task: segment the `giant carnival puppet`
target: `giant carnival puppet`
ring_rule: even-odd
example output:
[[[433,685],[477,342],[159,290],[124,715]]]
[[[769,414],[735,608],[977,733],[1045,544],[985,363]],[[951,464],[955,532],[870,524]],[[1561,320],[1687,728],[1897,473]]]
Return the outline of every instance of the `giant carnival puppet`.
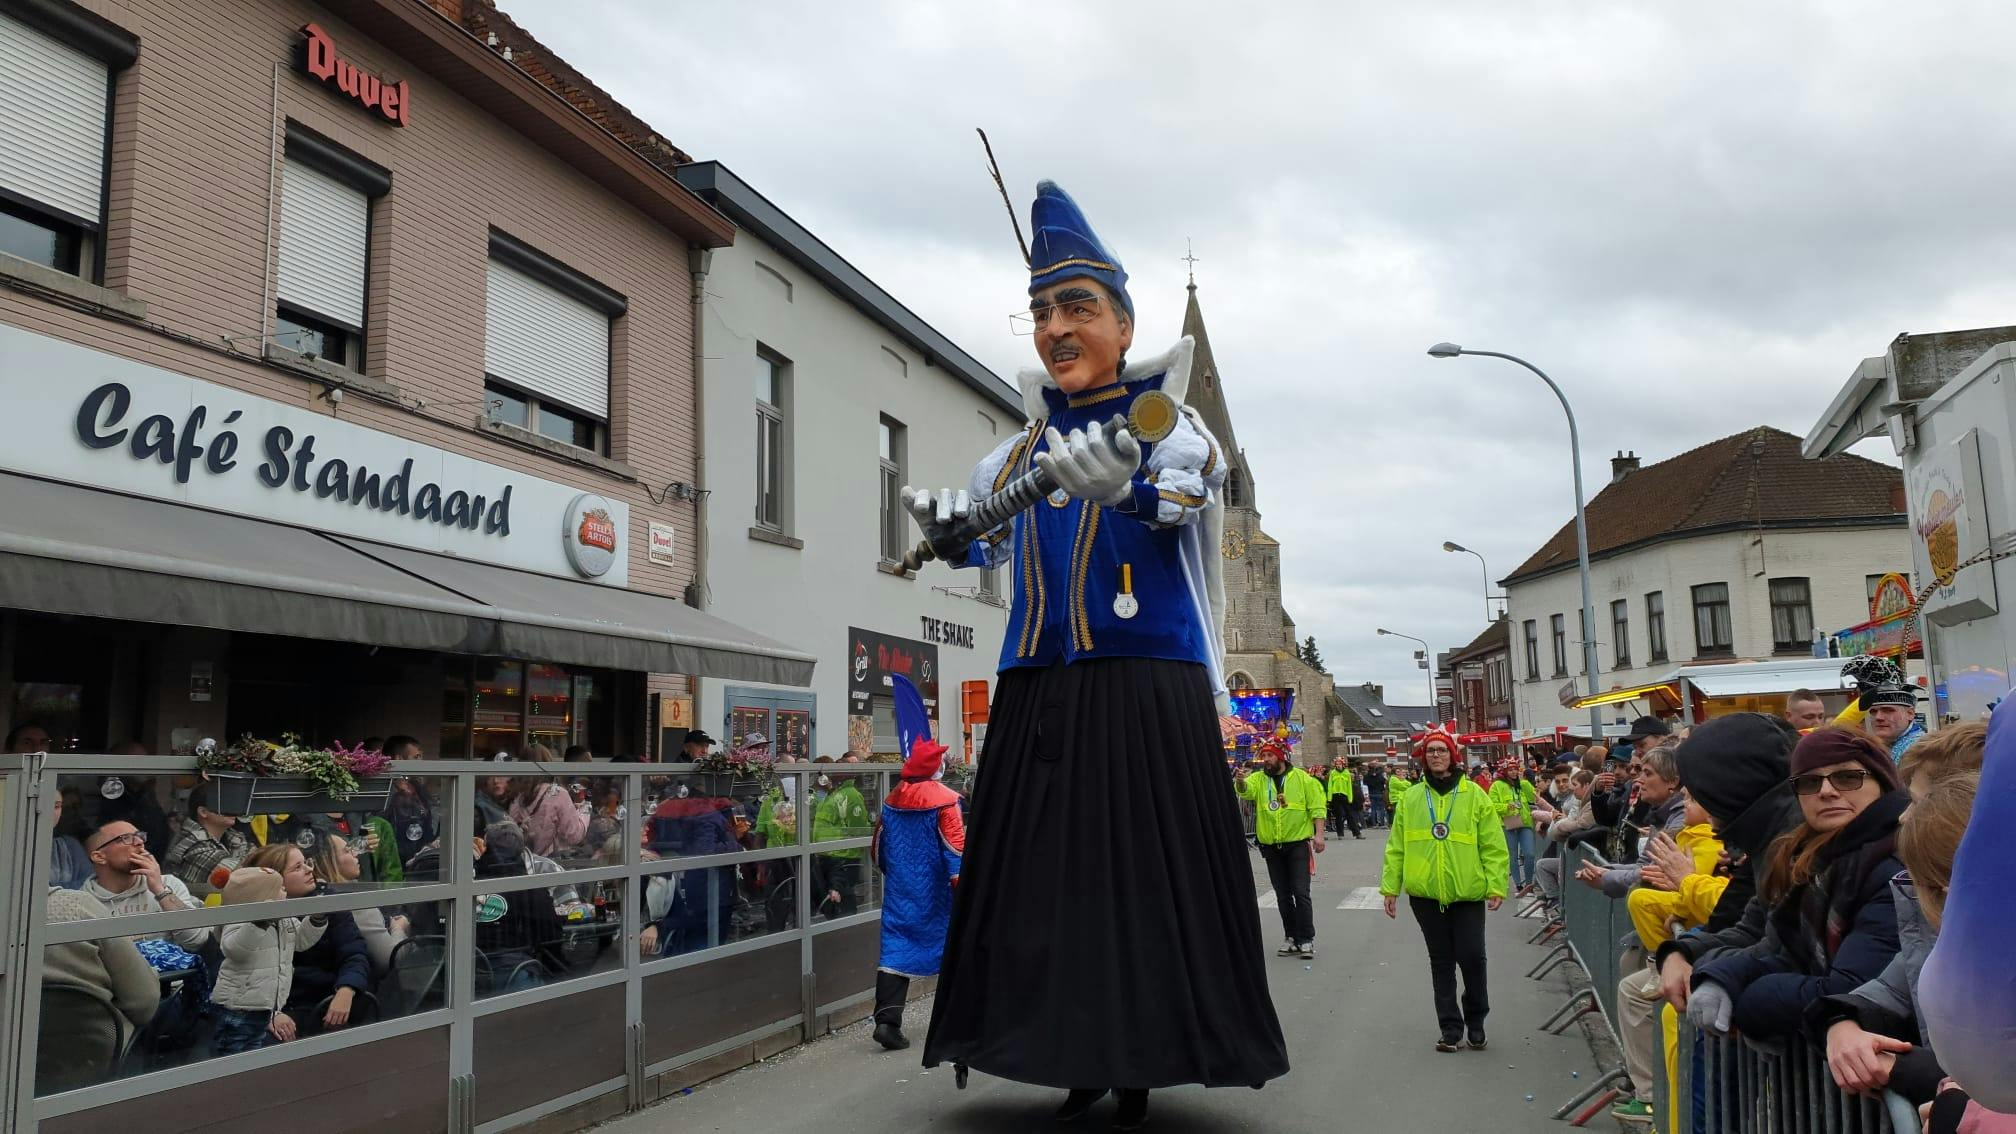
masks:
[[[1011,569],[1014,585],[986,751],[970,805],[970,836],[924,1054],[927,1067],[951,1061],[963,1086],[967,1069],[1069,1091],[1058,1117],[1076,1117],[1111,1090],[1119,1095],[1118,1127],[1131,1130],[1144,1119],[1148,1089],[1191,1083],[1256,1088],[1289,1069],[1263,966],[1255,892],[1216,719],[1223,702],[1219,499],[1227,458],[1195,414],[1183,407],[1195,345],[1187,336],[1162,354],[1128,363],[1136,323],[1125,271],[1063,189],[1043,181],[1033,204],[1028,309],[1015,315],[1043,365],[1019,376],[1029,424],[978,463],[966,490],[903,490],[926,539],[912,559]]]

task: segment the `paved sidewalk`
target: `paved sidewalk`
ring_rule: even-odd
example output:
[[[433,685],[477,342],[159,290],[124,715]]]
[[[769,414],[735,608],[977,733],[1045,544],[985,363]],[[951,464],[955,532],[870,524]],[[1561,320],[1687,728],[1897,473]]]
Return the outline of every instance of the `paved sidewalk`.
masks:
[[[1253,856],[1274,999],[1290,1044],[1292,1072],[1261,1090],[1180,1088],[1153,1094],[1149,1130],[1162,1134],[1246,1131],[1289,1134],[1363,1130],[1424,1134],[1473,1129],[1498,1134],[1559,1134],[1550,1111],[1591,1080],[1593,1059],[1579,1028],[1557,1038],[1533,1030],[1568,994],[1560,976],[1536,983],[1523,977],[1544,951],[1524,944],[1537,923],[1513,919],[1510,905],[1492,916],[1488,930],[1492,1007],[1489,1051],[1438,1055],[1428,974],[1419,934],[1404,908],[1395,922],[1384,917],[1374,894],[1384,831],[1371,831],[1363,842],[1332,841],[1315,879],[1319,957],[1314,963],[1271,956],[1281,928],[1259,857]],[[1053,1128],[1048,1115],[1061,1094],[974,1074],[966,1091],[955,1091],[950,1066],[926,1072],[918,1062],[929,1002],[911,1004],[905,1027],[915,1045],[908,1052],[886,1053],[872,1043],[866,1021],[598,1128],[608,1134],[641,1134],[646,1131],[862,1134],[920,1130],[1001,1134]],[[1068,1130],[1103,1131],[1112,1106],[1110,1101]]]

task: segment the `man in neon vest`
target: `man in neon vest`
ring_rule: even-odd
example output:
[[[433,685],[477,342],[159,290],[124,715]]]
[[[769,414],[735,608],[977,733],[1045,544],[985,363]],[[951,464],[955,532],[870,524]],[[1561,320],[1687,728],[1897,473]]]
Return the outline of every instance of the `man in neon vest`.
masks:
[[[1313,777],[1288,761],[1285,747],[1271,741],[1262,749],[1263,765],[1240,781],[1237,794],[1254,805],[1256,817],[1255,835],[1273,886],[1285,934],[1284,942],[1276,955],[1315,958],[1313,911],[1310,893],[1311,855],[1325,850],[1322,822],[1326,803],[1325,788]]]
[[[1362,840],[1354,788],[1354,774],[1343,757],[1337,757],[1327,775],[1327,784],[1331,833],[1341,837],[1346,823],[1354,838]]]

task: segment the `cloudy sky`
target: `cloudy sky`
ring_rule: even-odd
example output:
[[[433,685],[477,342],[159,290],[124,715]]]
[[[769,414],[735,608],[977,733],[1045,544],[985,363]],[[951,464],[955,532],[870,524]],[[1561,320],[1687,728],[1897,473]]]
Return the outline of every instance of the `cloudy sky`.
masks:
[[[1285,543],[1286,604],[1339,678],[1426,691],[1405,642],[1373,635],[1380,624],[1449,649],[1483,628],[1478,561],[1439,549],[1445,539],[1479,549],[1502,576],[1571,515],[1563,416],[1538,379],[1495,359],[1430,360],[1424,348],[1440,339],[1523,355],[1550,371],[1577,407],[1592,494],[1621,447],[1653,461],[1761,423],[1804,435],[1855,365],[1897,334],[2016,322],[2009,132],[2016,92],[2002,77],[2016,13],[1998,4],[1780,3],[1761,5],[1198,3],[666,3],[654,0],[499,0],[504,10],[691,154],[722,161],[1003,376],[1032,363],[1027,341],[1006,333],[1027,281],[972,128],[986,126],[1022,213],[1039,177],[1068,187],[1131,271],[1142,348],[1160,349],[1181,325],[1185,239],[1194,240],[1200,296],[1268,529]]]

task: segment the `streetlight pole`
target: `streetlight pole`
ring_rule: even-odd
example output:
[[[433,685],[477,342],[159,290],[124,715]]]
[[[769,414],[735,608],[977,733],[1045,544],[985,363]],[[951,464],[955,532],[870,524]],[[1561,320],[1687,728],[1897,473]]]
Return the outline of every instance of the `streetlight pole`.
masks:
[[[1484,575],[1484,596],[1487,624],[1493,621],[1491,607],[1491,576],[1486,562],[1481,553],[1450,541],[1446,541],[1441,545],[1445,552],[1470,554],[1478,558]]]
[[[1570,434],[1575,500],[1575,525],[1582,600],[1582,634],[1585,670],[1588,678],[1584,696],[1593,696],[1599,672],[1595,639],[1595,624],[1578,428],[1571,406],[1559,386],[1540,368],[1514,355],[1495,351],[1466,349],[1445,341],[1429,348],[1428,353],[1436,358],[1450,358],[1467,355],[1501,358],[1524,367],[1540,378],[1556,396],[1566,416]],[[1602,713],[1600,707],[1590,706],[1591,741],[1602,740]]]
[[[1396,636],[1418,643],[1422,648],[1423,666],[1429,670],[1430,692],[1428,703],[1431,715],[1431,725],[1440,724],[1438,692],[1433,661],[1427,643],[1419,638],[1379,628],[1376,633],[1383,636]]]

